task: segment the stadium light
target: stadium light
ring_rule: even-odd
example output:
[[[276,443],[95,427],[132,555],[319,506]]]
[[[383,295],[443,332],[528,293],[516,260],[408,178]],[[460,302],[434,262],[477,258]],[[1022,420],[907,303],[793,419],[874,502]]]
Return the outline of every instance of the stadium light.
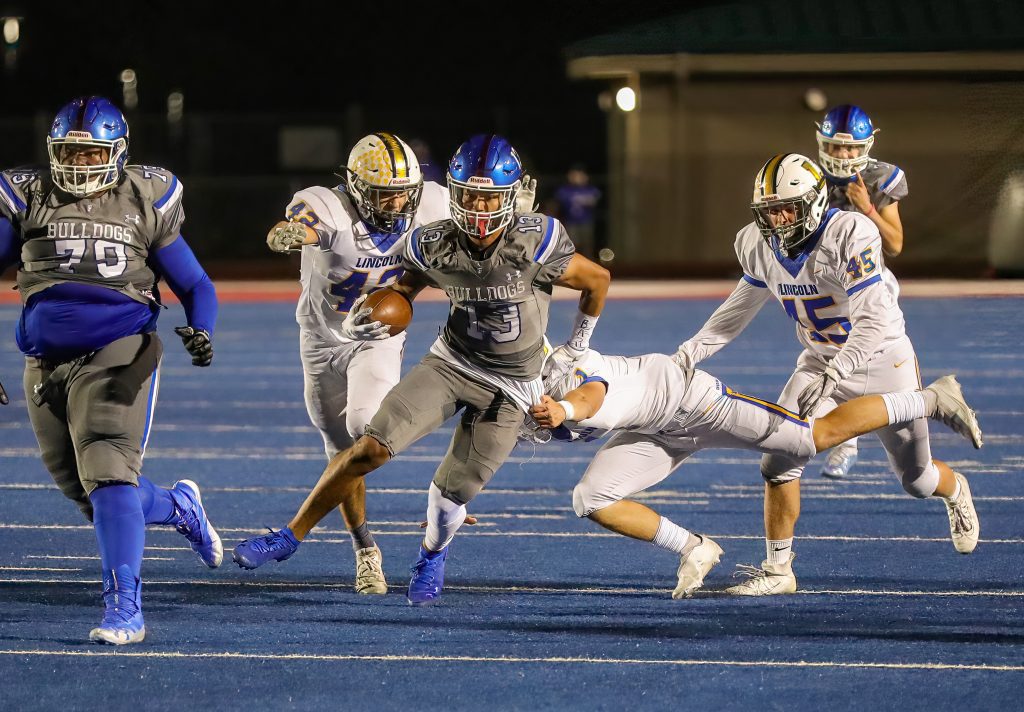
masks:
[[[20,19],[16,17],[5,17],[3,23],[3,32],[4,42],[8,45],[13,45],[17,44],[20,38]]]
[[[120,80],[122,84],[123,104],[126,109],[130,110],[136,108],[138,104],[138,93],[137,95],[138,79],[135,70],[131,68],[125,68],[120,75]]]
[[[636,108],[637,100],[636,93],[631,87],[621,87],[616,93],[615,98],[616,104],[621,111],[628,112],[632,111]]]
[[[827,96],[823,90],[814,87],[806,89],[804,97],[804,103],[809,110],[816,112],[822,112],[827,106]]]

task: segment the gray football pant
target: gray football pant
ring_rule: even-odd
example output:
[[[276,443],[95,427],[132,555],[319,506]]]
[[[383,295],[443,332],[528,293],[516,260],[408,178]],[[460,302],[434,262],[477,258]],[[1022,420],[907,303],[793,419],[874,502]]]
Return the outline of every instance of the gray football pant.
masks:
[[[159,386],[158,368],[161,351],[158,335],[152,334],[123,337],[87,357],[59,365],[28,356],[24,373],[24,386],[31,423],[38,442],[43,463],[64,495],[76,503],[85,516],[91,521],[92,509],[89,496],[99,485],[120,482],[137,485]],[[46,381],[44,402],[37,405],[36,386]]]
[[[433,431],[460,409],[465,408],[447,452],[432,480],[446,498],[459,504],[467,504],[482,490],[513,449],[525,414],[498,388],[470,379],[433,354],[428,354],[421,363],[414,367],[387,395],[366,429],[366,434],[381,442],[395,456],[424,435]]]

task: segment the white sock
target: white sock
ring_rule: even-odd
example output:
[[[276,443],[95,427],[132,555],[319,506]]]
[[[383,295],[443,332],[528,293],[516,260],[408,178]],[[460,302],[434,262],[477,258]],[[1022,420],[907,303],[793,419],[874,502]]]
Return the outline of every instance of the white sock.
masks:
[[[682,555],[691,541],[691,535],[689,531],[675,524],[666,518],[661,516],[659,523],[659,527],[652,542],[657,547]]]
[[[788,563],[792,549],[793,537],[782,540],[774,540],[766,539],[767,560],[769,564],[784,564]]]
[[[912,391],[910,392],[888,393],[881,395],[886,407],[889,418],[889,424],[901,424],[929,416],[924,394],[920,391]]]
[[[947,498],[948,501],[955,502],[958,500],[962,492],[962,488],[959,479],[955,479],[956,484],[954,492],[951,496]]]
[[[444,497],[440,489],[432,482],[428,491],[427,525],[424,540],[424,547],[427,551],[436,552],[447,546],[452,540],[455,534],[464,522],[467,514],[466,505],[460,505]]]

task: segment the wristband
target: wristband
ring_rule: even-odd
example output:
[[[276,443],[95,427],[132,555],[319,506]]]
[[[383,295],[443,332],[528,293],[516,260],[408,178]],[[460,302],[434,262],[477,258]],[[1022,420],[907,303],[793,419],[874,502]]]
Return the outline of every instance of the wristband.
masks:
[[[588,315],[579,310],[574,323],[572,332],[568,341],[567,345],[571,350],[582,353],[589,348],[590,339],[596,326],[599,317]]]
[[[563,409],[565,412],[565,421],[574,421],[575,410],[573,404],[565,400],[562,400],[557,402]]]
[[[871,203],[869,211],[865,212],[864,215],[869,217],[872,213],[876,212],[875,206]]]

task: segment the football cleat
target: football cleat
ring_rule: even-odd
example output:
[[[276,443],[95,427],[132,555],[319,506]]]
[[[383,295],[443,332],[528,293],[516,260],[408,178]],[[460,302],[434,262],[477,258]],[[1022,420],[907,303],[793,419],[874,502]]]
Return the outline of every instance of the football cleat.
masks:
[[[826,462],[823,466],[821,472],[822,476],[834,479],[842,479],[848,477],[849,473],[858,460],[858,452],[855,439],[842,444],[832,449],[827,458]]]
[[[692,534],[701,538],[700,543],[688,552],[680,556],[680,562],[677,572],[677,585],[672,594],[673,599],[690,598],[703,584],[704,578],[713,567],[718,564],[723,550],[718,544],[706,536]]]
[[[954,473],[956,479],[960,486],[960,494],[954,499],[944,499],[949,519],[951,538],[955,549],[962,554],[969,554],[973,552],[977,545],[980,533],[980,527],[967,478],[959,473]]]
[[[792,564],[795,554],[791,553],[788,561],[783,564],[771,564],[767,561],[763,561],[760,569],[753,566],[738,565],[738,571],[733,575],[746,577],[747,581],[725,589],[725,593],[733,595],[748,596],[760,596],[796,593],[797,589],[797,581],[792,569]]]
[[[382,568],[382,553],[378,547],[370,547],[355,551],[356,568],[355,591],[360,594],[375,594],[379,595],[386,594],[388,590],[387,583]]]
[[[286,527],[278,531],[268,528],[269,533],[250,539],[244,540],[233,549],[233,560],[241,568],[251,570],[259,567],[271,560],[284,561],[293,555],[301,543],[294,536],[291,530]]]
[[[145,637],[145,629],[141,605],[141,582],[134,575],[129,566],[123,565],[114,570],[103,571],[103,598],[105,606],[104,616],[99,626],[90,631],[89,639],[96,643],[120,645],[141,642]]]
[[[407,594],[407,598],[410,605],[419,606],[435,603],[440,597],[444,579],[445,563],[448,551],[447,546],[437,552],[427,552],[421,545],[417,561],[411,568],[411,578]]]
[[[209,568],[216,568],[221,565],[223,557],[223,548],[221,539],[209,520],[203,506],[199,486],[193,481],[185,479],[175,483],[170,492],[174,505],[174,528],[189,541],[192,549]]]
[[[954,375],[946,375],[930,384],[924,389],[935,394],[937,399],[935,412],[931,415],[932,419],[937,420],[970,441],[976,450],[983,446],[983,436],[974,410],[969,407],[963,396],[961,388]]]

